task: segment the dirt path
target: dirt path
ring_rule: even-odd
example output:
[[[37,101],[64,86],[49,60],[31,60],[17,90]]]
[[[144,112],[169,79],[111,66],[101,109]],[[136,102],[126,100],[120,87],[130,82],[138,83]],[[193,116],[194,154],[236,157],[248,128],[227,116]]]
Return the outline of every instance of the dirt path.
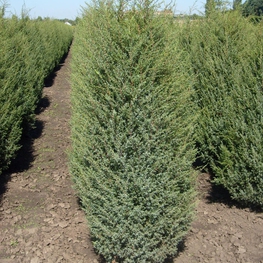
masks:
[[[193,222],[191,230],[186,240],[184,251],[174,261],[174,263],[250,263],[263,263],[263,213],[261,213],[242,208],[238,208],[234,202],[231,202],[229,197],[223,189],[217,188],[212,188],[210,182],[210,178],[208,174],[201,174],[199,182],[199,202],[195,221]]]
[[[60,66],[53,76],[46,84],[38,111],[36,127],[24,140],[24,146],[17,159],[12,166],[10,173],[5,175],[8,181],[5,191],[0,208],[0,263],[58,263],[63,262],[90,263],[97,262],[88,239],[88,233],[84,215],[78,204],[78,200],[73,189],[67,165],[67,151],[70,145],[70,131],[69,127],[70,111],[69,98],[70,94],[69,77],[69,56]]]
[[[69,78],[69,56],[46,84],[38,112],[36,126],[24,140],[23,147],[9,172],[1,178],[0,187],[1,202],[0,211],[0,263],[96,263],[98,260],[92,250],[84,214],[80,209],[76,195],[73,189],[67,165],[68,161],[66,153],[70,146],[70,132],[69,128],[70,110],[69,97],[70,93]],[[199,182],[200,200],[197,209],[197,215],[190,232],[186,239],[184,248],[176,259],[167,262],[182,263],[263,263],[263,213],[237,208],[225,195],[220,189],[212,189],[207,174],[203,174]]]

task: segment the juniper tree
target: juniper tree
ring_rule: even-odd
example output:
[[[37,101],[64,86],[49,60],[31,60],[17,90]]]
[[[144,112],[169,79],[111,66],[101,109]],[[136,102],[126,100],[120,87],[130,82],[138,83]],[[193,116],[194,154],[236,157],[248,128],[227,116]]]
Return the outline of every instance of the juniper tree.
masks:
[[[172,18],[156,15],[157,10],[151,1],[143,1],[132,3],[124,1],[105,2],[101,1],[83,9],[83,19],[78,23],[73,47],[72,76],[72,139],[73,149],[70,156],[71,172],[84,209],[86,213],[94,247],[99,254],[103,255],[107,262],[162,262],[167,256],[176,255],[178,246],[187,232],[193,216],[195,195],[194,184],[195,174],[191,167],[195,157],[194,140],[193,134],[197,112],[191,98],[193,94],[191,77],[185,66],[190,60],[185,52],[177,48],[177,39]]]

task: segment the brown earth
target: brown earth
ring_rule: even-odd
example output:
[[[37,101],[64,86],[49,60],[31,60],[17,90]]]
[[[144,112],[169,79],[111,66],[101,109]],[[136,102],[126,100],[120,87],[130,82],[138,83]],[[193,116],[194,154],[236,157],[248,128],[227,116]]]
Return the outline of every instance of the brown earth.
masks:
[[[70,114],[69,55],[47,82],[37,112],[36,128],[30,131],[23,139],[23,147],[7,173],[1,177],[0,188],[1,203],[0,208],[0,263],[94,263],[100,260],[93,251],[84,214],[79,205],[77,197],[69,174],[67,152],[70,147],[70,133],[69,124]],[[190,231],[178,256],[167,262],[182,263],[208,262],[213,263],[263,263],[263,213],[241,208],[229,201],[227,194],[219,188],[212,188],[208,174],[201,174],[199,178],[199,199],[196,216]]]

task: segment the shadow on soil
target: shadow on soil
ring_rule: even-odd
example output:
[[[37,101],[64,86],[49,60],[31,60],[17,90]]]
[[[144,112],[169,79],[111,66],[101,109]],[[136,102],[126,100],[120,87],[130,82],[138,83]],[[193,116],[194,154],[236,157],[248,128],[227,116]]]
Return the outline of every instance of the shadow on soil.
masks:
[[[210,203],[222,203],[230,207],[237,206],[237,202],[233,201],[230,196],[229,192],[222,186],[213,184],[212,182],[214,178],[215,177],[210,169],[206,167],[206,166],[197,156],[195,163],[193,163],[193,167],[201,173],[199,181],[199,191],[203,194],[205,194],[207,202]]]
[[[209,203],[220,203],[224,204],[230,208],[233,207],[235,207],[239,209],[248,209],[252,212],[260,213],[262,212],[262,208],[255,206],[243,204],[241,204],[238,202],[232,199],[230,194],[228,190],[222,186],[220,185],[216,185],[210,182],[213,181],[214,175],[213,176],[211,172],[210,175],[210,180],[209,180],[211,185],[209,190],[207,198],[206,198]]]
[[[208,203],[220,203],[225,205],[229,207],[229,208],[234,207],[238,208],[239,209],[248,209],[252,212],[260,213],[263,212],[263,209],[259,207],[255,206],[251,206],[243,204],[243,205],[236,201],[232,199],[230,194],[228,190],[221,185],[217,185],[213,183],[212,182],[215,177],[215,176],[211,170],[211,169],[207,168],[198,157],[193,165],[193,168],[201,172],[200,184],[199,188],[199,192],[203,194],[205,193],[206,199]]]
[[[49,76],[46,77],[44,81],[44,87],[47,88],[51,87],[54,83],[55,79],[57,75],[57,73],[64,65],[66,59],[68,55],[68,53],[66,53],[61,59],[59,63],[49,75]]]
[[[44,128],[44,124],[42,121],[36,120],[33,128],[26,128],[22,136],[20,143],[21,147],[17,154],[15,159],[11,163],[9,169],[4,172],[0,177],[0,204],[1,206],[3,195],[7,189],[8,183],[11,179],[11,175],[15,173],[19,173],[27,170],[31,167],[32,163],[35,159],[33,146],[34,140],[40,137]],[[43,97],[39,102],[35,112],[37,115],[44,111],[50,104],[48,97]]]
[[[26,128],[22,137],[20,142],[21,148],[17,153],[16,157],[12,162],[8,170],[3,173],[0,177],[0,206],[2,202],[3,194],[6,192],[8,183],[11,179],[11,173],[17,173],[22,172],[28,170],[31,166],[35,158],[33,150],[33,146],[34,140],[40,137],[44,128],[44,123],[40,121],[36,120],[33,128],[30,129]],[[67,52],[62,58],[59,63],[50,74],[49,76],[45,78],[44,83],[44,88],[51,87],[53,84],[57,75],[57,73],[64,65],[65,60],[69,54]],[[35,111],[36,116],[37,115],[44,111],[44,110],[50,106],[50,101],[48,97],[44,97],[40,99],[40,100]]]

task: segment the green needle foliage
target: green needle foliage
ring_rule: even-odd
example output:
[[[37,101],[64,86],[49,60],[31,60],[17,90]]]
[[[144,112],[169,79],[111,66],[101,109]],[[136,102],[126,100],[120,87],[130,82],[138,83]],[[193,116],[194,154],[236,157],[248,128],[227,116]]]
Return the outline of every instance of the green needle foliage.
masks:
[[[70,156],[70,167],[88,222],[94,247],[109,262],[163,262],[166,257],[177,254],[178,245],[186,234],[193,217],[195,194],[194,186],[195,176],[192,166],[195,157],[194,140],[193,134],[197,112],[192,100],[193,95],[191,77],[186,69],[190,60],[186,54],[177,48],[177,30],[170,17],[156,15],[156,8],[151,1],[135,2],[131,5],[124,1],[105,2],[99,1],[83,9],[83,16],[77,27],[73,46],[72,71],[72,133],[73,149]]]
[[[263,207],[263,142],[262,138],[263,124],[263,96],[262,92],[263,52],[262,25],[254,25],[241,16],[239,12],[230,12],[226,13],[215,13],[205,20],[189,24],[182,35],[182,45],[188,48],[192,61],[192,67],[196,77],[196,100],[201,109],[201,115],[197,131],[200,151],[202,161],[210,168],[215,177],[214,182],[223,185],[229,192],[234,199],[245,205],[254,205]]]
[[[34,21],[25,17],[20,19],[14,16],[11,18],[6,18],[0,15],[0,110],[0,174],[7,168],[20,146],[19,142],[21,138],[24,127],[33,124],[34,120],[34,113],[37,103],[41,97],[44,80],[52,70],[59,62],[63,55],[67,52],[73,36],[72,28],[59,22],[50,20],[44,21]]]

